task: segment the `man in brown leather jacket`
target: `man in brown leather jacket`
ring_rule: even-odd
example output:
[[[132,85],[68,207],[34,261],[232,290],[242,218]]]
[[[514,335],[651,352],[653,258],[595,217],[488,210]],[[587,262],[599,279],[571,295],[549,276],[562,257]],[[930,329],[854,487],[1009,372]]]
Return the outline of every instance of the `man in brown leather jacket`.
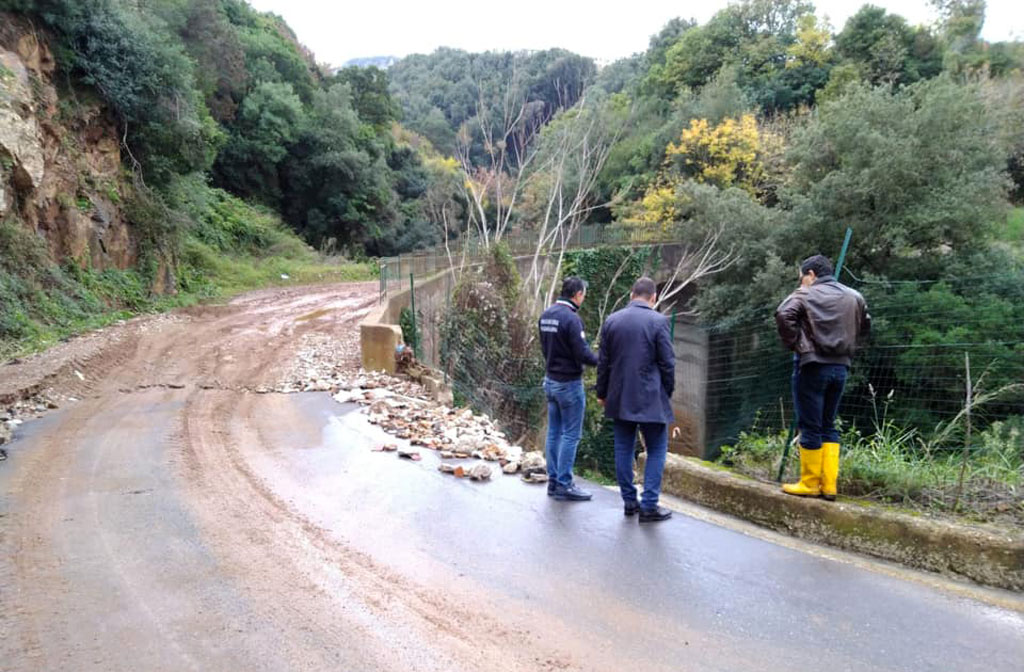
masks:
[[[871,328],[865,300],[860,293],[839,283],[833,276],[833,265],[827,257],[815,255],[801,263],[800,287],[786,298],[777,309],[775,316],[779,334],[784,345],[799,357],[799,372],[795,375],[794,394],[800,437],[801,478],[798,483],[782,485],[786,493],[804,496],[821,496],[831,501],[836,498],[840,445],[835,420],[848,371],[858,344],[864,340]]]

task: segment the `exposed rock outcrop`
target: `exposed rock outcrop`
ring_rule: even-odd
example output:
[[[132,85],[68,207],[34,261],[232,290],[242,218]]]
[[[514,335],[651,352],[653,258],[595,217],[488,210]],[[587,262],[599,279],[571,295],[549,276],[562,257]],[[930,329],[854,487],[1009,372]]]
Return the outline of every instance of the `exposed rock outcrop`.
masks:
[[[55,60],[44,34],[14,15],[0,13],[0,219],[15,220],[45,238],[54,260],[70,260],[99,269],[129,267],[136,262],[136,246],[120,206],[126,188],[121,161],[121,151],[116,121],[92,91],[58,91]]]

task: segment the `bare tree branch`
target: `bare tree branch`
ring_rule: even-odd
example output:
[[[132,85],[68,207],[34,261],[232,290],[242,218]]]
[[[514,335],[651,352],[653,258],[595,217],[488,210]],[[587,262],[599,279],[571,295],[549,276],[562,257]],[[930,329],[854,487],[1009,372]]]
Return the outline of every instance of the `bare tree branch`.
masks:
[[[708,232],[700,246],[695,250],[684,252],[674,268],[672,275],[659,294],[654,309],[659,309],[663,304],[667,304],[683,290],[701,279],[725,270],[737,262],[739,258],[732,247],[727,251],[720,250],[718,245],[722,234],[722,228]]]

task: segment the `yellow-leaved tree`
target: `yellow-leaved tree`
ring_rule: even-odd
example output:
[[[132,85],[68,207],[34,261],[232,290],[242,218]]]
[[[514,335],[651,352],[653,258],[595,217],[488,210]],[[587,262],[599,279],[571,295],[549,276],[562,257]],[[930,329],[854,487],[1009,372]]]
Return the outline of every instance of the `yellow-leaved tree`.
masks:
[[[690,126],[682,131],[678,143],[671,143],[667,146],[664,172],[669,177],[687,177],[724,188],[736,186],[753,193],[764,169],[758,156],[761,148],[756,119],[752,115],[746,114],[737,119],[727,118],[713,128],[706,119],[692,119]]]
[[[767,135],[763,138],[754,115],[747,114],[737,118],[727,118],[717,125],[710,125],[707,119],[692,119],[688,128],[683,129],[677,142],[668,144],[663,165],[657,177],[645,192],[642,200],[623,209],[628,225],[650,231],[667,231],[680,220],[686,208],[686,197],[679,193],[678,186],[688,179],[714,185],[720,188],[737,187],[756,195],[760,190],[766,171],[763,157]]]

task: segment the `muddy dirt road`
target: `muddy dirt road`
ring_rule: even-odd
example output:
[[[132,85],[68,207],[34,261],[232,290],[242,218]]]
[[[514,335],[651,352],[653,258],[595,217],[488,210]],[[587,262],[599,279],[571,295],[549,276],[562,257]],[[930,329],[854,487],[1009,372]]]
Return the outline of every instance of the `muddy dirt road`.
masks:
[[[42,358],[0,368],[7,385],[39,378],[77,400],[20,427],[7,461],[0,464],[0,670],[618,670],[766,670],[791,664],[836,670],[1012,670],[1024,659],[1024,618],[1016,595],[964,588],[779,539],[699,513],[647,528],[621,516],[616,494],[598,488],[593,503],[554,503],[539,489],[507,476],[482,484],[454,480],[437,472],[434,453],[415,464],[368,450],[386,437],[353,406],[338,405],[327,393],[257,394],[294,378],[310,347],[325,351],[344,368],[357,366],[357,322],[376,301],[375,285],[257,291],[222,307],[208,307],[124,327],[106,341],[51,365],[57,373],[41,379]]]

